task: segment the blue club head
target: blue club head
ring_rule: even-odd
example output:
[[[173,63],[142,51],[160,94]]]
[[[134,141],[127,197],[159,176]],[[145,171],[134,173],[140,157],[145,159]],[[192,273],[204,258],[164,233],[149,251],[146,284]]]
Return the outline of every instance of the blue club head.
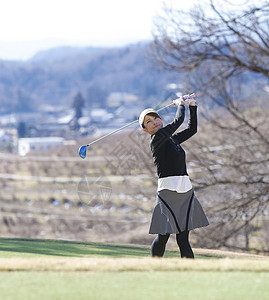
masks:
[[[86,150],[87,146],[81,146],[78,151],[79,154],[82,159],[84,159],[86,156]]]

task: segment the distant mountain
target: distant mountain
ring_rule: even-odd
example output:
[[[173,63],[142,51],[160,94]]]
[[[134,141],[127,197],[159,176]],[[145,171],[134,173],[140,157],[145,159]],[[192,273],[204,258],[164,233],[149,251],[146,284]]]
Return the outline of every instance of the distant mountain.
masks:
[[[134,94],[137,98],[138,106],[143,107],[154,105],[165,99],[169,92],[166,88],[169,83],[184,83],[184,78],[182,74],[162,71],[153,60],[149,43],[144,42],[122,47],[109,48],[87,47],[83,48],[77,47],[60,47],[37,53],[33,58],[25,62],[0,60],[0,113],[34,111],[38,110],[45,105],[70,107],[76,94],[81,93],[88,107],[105,107],[111,93]],[[242,84],[241,95],[250,100],[255,88],[255,96],[259,98],[259,94],[265,93],[264,88],[268,83],[251,73],[239,79]],[[180,93],[187,93],[191,91],[182,89]]]
[[[75,56],[84,55],[97,54],[104,50],[106,50],[106,48],[96,47],[79,47],[64,46],[60,47],[54,48],[48,50],[44,50],[39,52],[32,57],[29,61],[29,62],[38,63],[45,63],[62,62],[66,60]]]
[[[71,106],[72,101],[75,95],[79,92],[83,95],[88,106],[95,105],[102,107],[106,104],[106,99],[111,92],[130,93],[136,95],[141,103],[145,105],[154,99],[162,100],[166,92],[165,88],[168,83],[179,81],[179,76],[175,74],[161,72],[154,63],[152,63],[149,43],[139,43],[119,48],[95,48],[87,47],[83,48],[69,47],[60,47],[37,53],[33,58],[25,62],[20,62],[0,61],[0,112],[23,111],[37,110],[43,104]]]

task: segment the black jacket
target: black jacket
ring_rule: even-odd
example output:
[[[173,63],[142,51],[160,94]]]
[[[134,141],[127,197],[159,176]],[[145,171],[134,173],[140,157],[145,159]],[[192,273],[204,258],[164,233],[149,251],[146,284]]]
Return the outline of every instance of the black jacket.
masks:
[[[162,178],[172,176],[180,176],[187,175],[185,152],[180,144],[188,139],[192,136],[197,132],[197,106],[189,106],[190,112],[190,117],[188,127],[184,130],[178,133],[174,134],[174,133],[183,122],[185,115],[185,106],[181,104],[178,108],[174,121],[166,126],[158,130],[155,134],[151,136],[151,141],[150,145],[153,156],[154,162],[157,168],[157,173],[159,178]]]

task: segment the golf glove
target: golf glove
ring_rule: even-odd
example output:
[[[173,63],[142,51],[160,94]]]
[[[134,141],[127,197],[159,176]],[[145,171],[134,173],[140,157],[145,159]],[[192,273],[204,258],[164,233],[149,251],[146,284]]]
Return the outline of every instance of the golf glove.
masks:
[[[195,97],[195,96],[194,92],[193,94],[188,94],[181,96],[178,98],[174,100],[173,101],[174,105],[179,106],[183,100],[184,102],[184,104],[189,104],[191,100],[191,99]]]

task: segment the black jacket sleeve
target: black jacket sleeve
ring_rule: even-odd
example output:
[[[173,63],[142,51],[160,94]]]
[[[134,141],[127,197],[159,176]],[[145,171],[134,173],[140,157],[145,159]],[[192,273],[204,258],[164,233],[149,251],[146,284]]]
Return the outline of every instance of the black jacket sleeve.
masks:
[[[158,130],[151,138],[151,150],[154,152],[158,150],[173,134],[183,122],[184,121],[185,113],[185,107],[184,105],[180,105],[177,110],[175,118],[173,122]]]
[[[197,106],[189,106],[190,113],[190,117],[188,125],[188,127],[184,130],[174,135],[173,134],[173,139],[175,140],[179,143],[181,143],[185,141],[195,134],[197,131]]]
[[[160,132],[162,136],[168,138],[172,136],[172,135],[178,128],[183,122],[185,117],[185,106],[183,105],[179,105],[178,107],[174,121],[166,126],[160,129],[159,129],[157,133],[160,134]]]

